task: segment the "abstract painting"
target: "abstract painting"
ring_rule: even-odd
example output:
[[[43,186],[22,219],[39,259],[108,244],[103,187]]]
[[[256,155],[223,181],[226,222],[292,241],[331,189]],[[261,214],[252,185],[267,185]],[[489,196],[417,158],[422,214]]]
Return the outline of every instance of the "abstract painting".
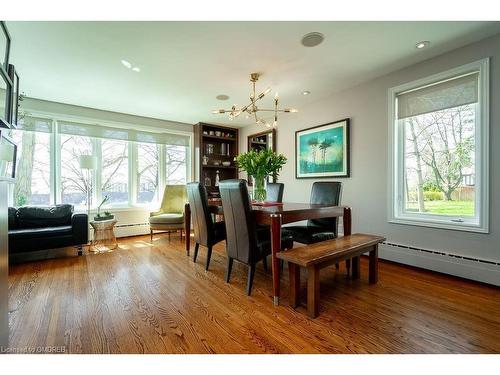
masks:
[[[296,178],[346,177],[350,176],[350,167],[349,118],[338,121],[302,130],[296,132]]]

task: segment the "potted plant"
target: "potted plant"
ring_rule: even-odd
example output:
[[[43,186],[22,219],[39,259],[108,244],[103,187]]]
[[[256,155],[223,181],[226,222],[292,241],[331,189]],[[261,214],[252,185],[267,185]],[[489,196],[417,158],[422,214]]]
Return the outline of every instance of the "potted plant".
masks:
[[[114,215],[112,215],[109,211],[105,211],[103,215],[101,215],[100,211],[102,206],[109,200],[109,196],[107,195],[106,194],[102,201],[97,208],[97,213],[95,217],[94,215],[94,220],[97,221],[111,220],[114,219]]]
[[[277,176],[279,172],[288,159],[282,154],[278,154],[271,150],[267,149],[257,151],[253,150],[246,153],[240,154],[235,160],[238,167],[242,170],[247,172],[251,176],[253,187],[252,199],[258,202],[265,202],[267,195],[266,191],[267,177],[271,175]]]

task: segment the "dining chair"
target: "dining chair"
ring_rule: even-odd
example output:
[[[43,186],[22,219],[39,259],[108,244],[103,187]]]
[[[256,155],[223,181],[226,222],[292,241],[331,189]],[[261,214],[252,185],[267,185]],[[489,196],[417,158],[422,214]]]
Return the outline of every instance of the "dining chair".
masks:
[[[256,263],[262,261],[267,269],[266,257],[271,253],[271,245],[270,232],[265,230],[257,230],[257,225],[252,210],[249,197],[247,184],[245,180],[232,179],[219,182],[219,187],[222,203],[227,238],[226,243],[226,248],[228,259],[226,274],[226,282],[229,282],[234,259],[248,266],[247,295],[251,294],[252,285],[255,272]],[[293,246],[293,241],[291,236],[286,234],[282,236],[282,249],[291,249]]]
[[[170,239],[170,231],[180,231],[181,240],[184,227],[184,211],[185,203],[187,202],[186,185],[167,185],[165,188],[161,205],[160,210],[150,213],[149,219],[151,242],[153,239],[153,231],[167,231]]]
[[[213,217],[209,209],[206,187],[199,182],[193,182],[187,184],[188,199],[190,207],[193,226],[195,246],[193,261],[196,262],[196,261],[200,244],[208,249],[205,269],[208,270],[212,252],[212,247],[219,242],[226,239],[226,235],[224,222],[214,222]]]
[[[282,183],[268,183],[267,186],[267,201],[273,202],[277,202],[282,203],[284,190],[284,184]]]
[[[305,244],[310,244],[335,238],[338,236],[338,222],[337,218],[323,218],[321,219],[314,219],[308,220],[306,225],[299,225],[283,227],[283,231],[292,236],[294,241]],[[312,186],[310,201],[311,204],[340,205],[341,195],[342,186],[341,182],[314,182]]]

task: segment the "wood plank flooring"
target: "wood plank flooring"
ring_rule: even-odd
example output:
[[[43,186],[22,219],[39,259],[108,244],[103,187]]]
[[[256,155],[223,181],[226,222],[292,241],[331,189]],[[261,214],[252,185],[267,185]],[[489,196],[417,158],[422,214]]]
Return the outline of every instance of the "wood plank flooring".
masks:
[[[302,306],[296,311],[288,307],[287,271],[283,273],[281,306],[273,307],[271,272],[258,265],[251,298],[245,295],[246,267],[235,262],[231,284],[224,281],[226,262],[224,244],[215,247],[209,271],[204,270],[206,249],[201,248],[197,264],[185,255],[184,244],[174,235],[170,241],[163,235],[156,235],[152,246],[148,236],[120,239],[120,248],[110,253],[92,254],[76,257],[73,249],[61,251],[59,258],[35,261],[11,265],[9,278],[10,347],[63,346],[68,353],[500,353],[500,289],[451,277],[386,262],[380,262],[379,284],[368,285],[367,258],[361,260],[361,280],[346,280],[345,269],[326,268],[321,274],[321,292],[320,315],[317,319],[308,319]],[[300,285],[305,292],[305,277]]]

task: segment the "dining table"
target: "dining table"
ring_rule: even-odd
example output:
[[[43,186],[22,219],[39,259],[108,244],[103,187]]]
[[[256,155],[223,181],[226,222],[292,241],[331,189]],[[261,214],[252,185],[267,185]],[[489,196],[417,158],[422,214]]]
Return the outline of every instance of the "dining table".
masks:
[[[273,299],[274,305],[279,305],[280,291],[280,262],[276,255],[281,251],[281,245],[282,225],[305,220],[326,218],[339,217],[343,217],[343,232],[344,236],[351,234],[351,208],[347,206],[337,206],[317,204],[301,203],[294,203],[282,202],[284,203],[274,204],[268,203],[252,204],[252,210],[256,224],[269,225],[271,234],[272,275],[273,281]],[[189,256],[190,246],[191,214],[189,203],[186,203],[185,208],[186,252]],[[220,198],[212,198],[208,200],[211,212],[216,215],[223,215],[222,202]]]

